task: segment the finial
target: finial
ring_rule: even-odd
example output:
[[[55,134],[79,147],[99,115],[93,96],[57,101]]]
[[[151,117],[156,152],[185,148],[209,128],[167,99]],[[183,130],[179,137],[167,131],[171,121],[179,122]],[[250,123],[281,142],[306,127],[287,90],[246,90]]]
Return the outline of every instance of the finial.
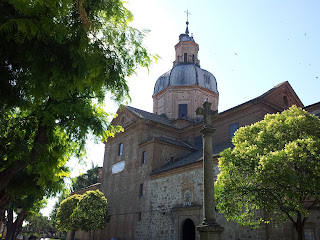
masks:
[[[188,15],[190,15],[192,14],[188,12],[188,8],[187,11],[184,12],[187,14],[187,24],[188,22]]]
[[[187,24],[186,28],[186,32],[184,32],[188,35],[189,34],[188,25],[189,24],[188,19],[188,15],[190,15],[192,14],[188,12],[188,8],[187,11],[184,12],[187,14],[187,19],[186,26]]]

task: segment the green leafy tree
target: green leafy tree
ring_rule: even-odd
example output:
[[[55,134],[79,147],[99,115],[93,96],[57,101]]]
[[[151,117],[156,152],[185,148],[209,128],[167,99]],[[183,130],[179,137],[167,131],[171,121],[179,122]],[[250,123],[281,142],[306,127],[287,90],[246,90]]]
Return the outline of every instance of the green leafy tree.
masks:
[[[71,239],[73,240],[74,238],[75,231],[79,229],[79,227],[73,222],[71,217],[74,211],[82,197],[81,195],[76,194],[67,198],[61,202],[56,215],[58,228],[62,231],[70,231],[71,233]]]
[[[107,199],[105,198],[103,193],[98,190],[93,191],[88,191],[82,195],[75,194],[61,202],[60,206],[57,213],[58,225],[59,229],[65,231],[72,231],[72,238],[73,240],[75,231],[80,229],[87,232],[91,232],[92,230],[103,229],[106,225],[110,218],[107,207]]]
[[[39,195],[26,195],[22,196],[19,200],[12,201],[8,209],[7,210],[8,216],[6,224],[7,231],[6,238],[4,239],[8,240],[15,239],[16,235],[22,230],[22,226],[23,222],[25,219],[39,214],[40,209],[44,207],[47,203],[47,201],[43,198],[41,194]],[[17,208],[22,208],[22,211],[18,214],[17,212]],[[15,212],[17,216],[14,220],[14,212]]]
[[[79,176],[72,179],[72,187],[73,191],[77,191],[84,188],[94,184],[98,183],[99,179],[100,167],[95,167],[91,169],[89,169],[86,173],[79,175]]]
[[[215,187],[218,208],[226,217],[245,225],[258,226],[261,222],[289,220],[294,224],[299,240],[304,240],[304,227],[311,210],[320,203],[320,119],[301,109],[294,106],[289,109],[278,114],[266,115],[263,120],[252,125],[241,128],[237,131],[232,141],[234,145],[234,149],[227,149],[222,152],[219,161],[220,172]],[[265,218],[258,209],[266,211],[270,218]]]
[[[100,229],[104,229],[107,223],[109,222],[110,218],[107,207],[107,199],[105,198],[103,193],[98,190],[93,191],[88,191],[82,195],[82,198],[78,204],[78,205],[74,210],[71,216],[72,221],[82,230],[90,233],[90,234],[96,230]],[[91,235],[90,238],[91,240]]]
[[[148,67],[152,58],[141,44],[145,34],[129,26],[129,22],[133,19],[132,14],[123,6],[123,2],[119,0],[53,0],[49,1],[37,0],[2,0],[0,4],[0,129],[0,207],[8,204],[13,195],[9,186],[17,174],[25,170],[30,173],[30,166],[40,174],[40,180],[57,177],[58,173],[53,171],[54,175],[49,174],[46,170],[48,166],[52,169],[59,169],[71,156],[82,157],[84,146],[88,134],[92,133],[102,140],[120,130],[122,128],[109,126],[108,118],[109,114],[103,110],[106,93],[110,92],[115,101],[120,102],[125,98],[129,98],[126,77],[134,74],[138,66]]]
[[[61,190],[64,186],[63,178],[57,177],[53,177],[55,174],[52,173],[52,169],[47,168],[47,173],[51,176],[47,179],[40,176],[40,174],[36,174],[31,168],[35,166],[30,166],[30,173],[26,169],[16,175],[7,187],[8,191],[11,193],[10,198],[10,217],[13,213],[12,210],[18,207],[22,207],[23,211],[17,216],[19,217],[15,219],[12,217],[9,218],[7,224],[7,239],[11,239],[22,227],[22,224],[25,218],[35,215],[39,215],[40,209],[46,205],[46,201],[43,196],[50,196]],[[61,174],[57,167],[54,172]]]
[[[52,223],[52,221],[46,216],[44,216],[40,214],[33,214],[35,215],[28,216],[26,219],[27,223],[28,222],[24,228],[28,230],[30,232],[32,232],[40,234],[41,232],[45,232],[46,233],[51,232],[53,228]]]
[[[69,195],[69,191],[66,189],[64,189],[58,196],[58,197],[55,203],[51,212],[50,213],[50,218],[52,222],[55,229],[56,231],[58,227],[57,220],[57,213],[60,205],[62,201],[66,199]]]

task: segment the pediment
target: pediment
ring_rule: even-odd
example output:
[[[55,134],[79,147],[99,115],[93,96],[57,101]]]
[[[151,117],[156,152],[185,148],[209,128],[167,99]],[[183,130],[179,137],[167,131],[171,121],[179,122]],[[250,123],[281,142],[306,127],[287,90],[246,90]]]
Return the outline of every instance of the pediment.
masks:
[[[121,126],[124,128],[131,124],[139,119],[139,118],[135,115],[129,110],[128,110],[126,106],[120,106],[117,111],[116,116],[112,121],[111,124],[117,126]]]
[[[194,183],[192,179],[188,177],[185,177],[182,182],[181,185],[184,186],[192,186]]]
[[[268,102],[272,103],[278,106],[283,109],[288,109],[290,106],[295,105],[299,107],[304,107],[303,103],[301,101],[291,86],[288,81],[286,81],[276,86],[269,91],[262,95],[261,98],[262,98]]]

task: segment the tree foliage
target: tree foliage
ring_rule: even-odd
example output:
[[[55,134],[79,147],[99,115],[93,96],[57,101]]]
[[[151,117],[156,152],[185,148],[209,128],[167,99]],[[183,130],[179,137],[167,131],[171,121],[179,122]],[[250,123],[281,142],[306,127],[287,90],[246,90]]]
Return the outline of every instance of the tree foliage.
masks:
[[[20,172],[16,175],[7,187],[8,191],[11,193],[10,198],[10,205],[9,216],[13,214],[12,210],[16,209],[17,207],[21,207],[23,209],[18,218],[9,217],[7,223],[7,239],[10,239],[17,233],[21,230],[24,219],[39,215],[40,209],[44,207],[47,203],[46,199],[44,199],[44,196],[49,196],[63,188],[64,183],[62,179],[44,179],[38,182],[39,175],[32,171],[28,173],[28,168]],[[51,170],[47,169],[48,174],[51,174]],[[54,170],[58,173],[58,168]]]
[[[34,176],[34,183],[39,185],[61,179],[66,175],[62,167],[71,156],[82,157],[87,134],[91,132],[102,141],[122,128],[109,126],[108,113],[103,109],[106,93],[110,92],[114,100],[119,102],[128,96],[128,86],[125,78],[133,74],[138,66],[148,67],[152,59],[142,44],[145,33],[129,26],[129,22],[133,19],[132,15],[124,6],[121,0],[55,0],[47,1],[39,0],[5,0],[0,3],[0,130],[0,208],[16,198],[10,186],[15,181],[15,177],[22,172]]]
[[[75,231],[79,229],[79,227],[78,226],[74,224],[71,217],[74,211],[82,197],[81,195],[76,194],[67,198],[61,202],[56,216],[58,220],[57,219],[58,228],[63,231]]]
[[[103,193],[98,190],[93,191],[88,191],[82,195],[75,194],[62,201],[58,210],[57,215],[57,221],[59,229],[65,231],[71,231],[73,232],[80,229],[87,232],[92,230],[103,229],[106,225],[110,218],[107,207],[107,200],[104,196]]]
[[[107,199],[105,198],[103,193],[98,190],[93,191],[88,191],[84,194],[83,194],[81,199],[78,204],[78,205],[74,210],[71,216],[72,221],[82,230],[87,232],[91,230],[103,229],[109,221],[110,217],[107,208]]]
[[[93,167],[93,168],[88,170],[87,172],[76,177],[72,179],[72,187],[73,191],[77,191],[81,189],[85,188],[91,185],[98,183],[99,179],[100,167]]]
[[[227,149],[222,152],[219,161],[220,172],[215,187],[219,210],[227,217],[245,225],[257,226],[262,222],[272,220],[291,220],[297,230],[299,238],[304,237],[303,228],[312,208],[320,203],[320,119],[293,105],[290,109],[277,114],[267,115],[263,120],[252,125],[240,128],[236,133],[232,141],[234,145],[234,149]],[[264,209],[270,217],[266,219],[258,210]]]
[[[29,232],[34,232],[40,234],[40,232],[46,232],[44,233],[52,232],[54,231],[54,227],[52,221],[46,216],[44,216],[40,214],[33,214],[35,215],[31,215],[26,218],[27,224],[23,227]]]
[[[50,213],[50,218],[52,222],[54,227],[56,228],[58,227],[57,220],[57,213],[60,205],[62,201],[66,199],[68,196],[69,198],[69,190],[65,189],[63,189],[65,190],[61,192],[56,200],[56,201],[51,212]]]

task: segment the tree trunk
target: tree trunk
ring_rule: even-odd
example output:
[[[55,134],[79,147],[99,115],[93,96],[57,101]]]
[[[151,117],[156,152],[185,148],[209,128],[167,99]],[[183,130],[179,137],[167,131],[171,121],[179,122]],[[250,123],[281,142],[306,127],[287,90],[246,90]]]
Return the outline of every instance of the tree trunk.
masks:
[[[11,197],[9,193],[8,194],[5,190],[1,190],[3,191],[0,191],[0,212],[4,212],[6,210],[6,206],[10,204],[9,203],[11,202]]]
[[[304,226],[306,221],[306,219],[305,217],[302,221],[302,214],[300,213],[298,213],[297,217],[297,221],[295,222],[294,223],[295,228],[297,232],[298,238],[298,240],[305,240]]]
[[[70,240],[74,240],[75,236],[75,231],[71,231],[70,234]]]
[[[89,240],[94,240],[95,230],[91,230],[87,233],[89,233]]]
[[[0,191],[5,189],[5,188],[9,183],[14,176],[23,169],[27,167],[29,164],[29,162],[19,161],[12,166],[8,168],[2,172],[1,171],[0,178]]]
[[[23,211],[19,214],[18,214],[16,219],[13,223],[13,210],[11,209],[8,214],[8,221],[6,225],[7,229],[7,232],[5,240],[10,240],[15,239],[16,233],[17,233],[21,232],[23,220],[25,219],[27,211]]]
[[[29,212],[23,209],[21,213],[18,216],[14,224],[15,224],[15,229],[16,229],[15,233],[23,232],[22,231],[22,226],[23,222],[27,215],[27,212]]]
[[[296,226],[295,224],[296,232],[297,230],[298,240],[305,240],[304,227],[302,226]]]
[[[28,166],[28,165],[36,162],[41,154],[43,150],[43,145],[47,143],[47,136],[46,138],[47,130],[47,126],[42,126],[40,125],[36,136],[35,139],[35,143],[36,147],[38,144],[38,147],[34,148],[33,149],[30,156],[29,161],[18,161],[12,166],[1,172],[0,177],[0,191],[4,190],[5,188],[16,174]]]
[[[13,209],[9,210],[8,215],[8,220],[6,225],[7,229],[7,232],[5,240],[10,240],[12,239],[14,230],[12,229],[14,229],[13,218],[13,210],[11,210]]]

